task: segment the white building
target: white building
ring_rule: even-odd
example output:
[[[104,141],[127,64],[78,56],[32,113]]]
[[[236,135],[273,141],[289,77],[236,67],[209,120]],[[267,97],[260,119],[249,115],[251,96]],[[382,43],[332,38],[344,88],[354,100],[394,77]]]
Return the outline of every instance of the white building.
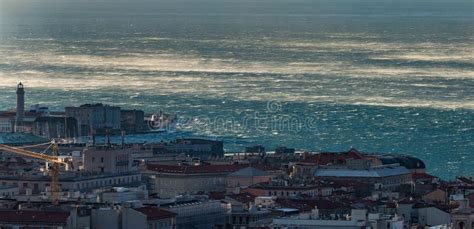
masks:
[[[390,165],[376,166],[365,169],[353,169],[345,167],[320,167],[316,170],[314,174],[317,178],[325,180],[347,180],[356,181],[369,184],[377,185],[383,189],[392,189],[397,187],[403,184],[411,184],[412,182],[411,172],[406,168],[397,164]]]
[[[214,225],[224,225],[227,219],[226,216],[225,211],[220,201],[214,200],[195,200],[186,200],[178,201],[167,204],[161,204],[160,208],[161,207],[165,209],[173,212],[177,214],[176,219],[176,228],[179,229],[193,228],[202,229],[213,228]]]
[[[274,218],[270,227],[271,229],[310,228],[333,229],[358,229],[363,228],[386,229],[403,229],[403,219],[396,216],[385,216],[378,214],[367,214],[367,210],[363,209],[354,209],[351,211],[351,215],[346,215],[336,219],[335,217],[327,219],[320,217],[318,209],[313,209],[311,213],[301,213],[297,216],[293,217],[279,218]]]
[[[7,198],[15,196],[19,194],[19,187],[16,185],[0,185],[0,197]]]
[[[459,200],[460,205],[458,209],[456,210],[451,214],[452,218],[452,228],[457,229],[467,229],[474,228],[474,208],[470,208],[469,200],[465,199],[464,199],[460,201]]]
[[[107,191],[103,192],[99,194],[100,198],[101,203],[123,203],[127,201],[138,200],[143,200],[148,198],[148,192],[145,185],[142,186],[130,188],[119,187],[115,187]]]

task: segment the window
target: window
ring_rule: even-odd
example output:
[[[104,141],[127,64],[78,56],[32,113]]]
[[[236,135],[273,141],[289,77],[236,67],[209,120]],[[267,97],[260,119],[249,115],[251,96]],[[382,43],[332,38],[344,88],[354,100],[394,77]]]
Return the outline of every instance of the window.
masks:
[[[92,157],[92,161],[94,164],[95,160],[95,157]]]
[[[105,158],[101,157],[101,163],[104,163],[104,159]]]

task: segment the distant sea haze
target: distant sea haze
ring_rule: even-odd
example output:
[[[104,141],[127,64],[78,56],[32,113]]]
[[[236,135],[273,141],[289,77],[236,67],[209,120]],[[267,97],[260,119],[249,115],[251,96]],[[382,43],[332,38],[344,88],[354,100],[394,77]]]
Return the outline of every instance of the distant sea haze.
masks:
[[[100,2],[47,0],[43,1],[22,1],[0,0],[0,110],[15,107],[15,86],[20,80],[25,84],[27,104],[43,103],[54,110],[69,105],[98,102],[155,112],[162,110],[168,113],[180,112],[182,135],[218,136],[223,139],[227,150],[238,151],[244,146],[260,144],[271,150],[280,145],[315,151],[343,151],[353,147],[364,152],[394,153],[409,154],[426,161],[429,173],[448,179],[457,175],[474,176],[474,36],[474,5],[472,1],[413,1],[285,0],[241,1],[219,0],[119,1],[105,0]]]

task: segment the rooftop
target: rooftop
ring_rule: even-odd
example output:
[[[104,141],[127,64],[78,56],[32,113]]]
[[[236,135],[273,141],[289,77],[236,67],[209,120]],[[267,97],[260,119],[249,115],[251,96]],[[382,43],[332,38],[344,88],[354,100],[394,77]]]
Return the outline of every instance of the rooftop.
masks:
[[[426,173],[413,173],[412,176],[413,180],[432,180],[436,178],[438,177],[436,177]]]
[[[48,139],[36,136],[32,134],[18,133],[0,133],[0,144],[6,144],[17,145],[33,143],[39,143],[48,142]]]
[[[357,150],[353,149],[350,150],[346,152],[337,153],[327,152],[324,152],[318,153],[305,156],[305,159],[301,162],[305,163],[309,163],[321,165],[336,164],[341,164],[345,163],[346,160],[350,158],[353,159],[362,159],[363,157]]]
[[[147,169],[153,171],[162,173],[181,174],[201,174],[224,173],[231,173],[239,170],[248,166],[249,165],[240,164],[224,165],[226,164],[214,165],[200,165],[196,166],[188,165],[174,165],[152,164],[147,164]]]
[[[230,174],[229,175],[229,176],[238,177],[244,177],[261,176],[266,176],[270,175],[266,172],[260,170],[250,166],[245,168],[244,168]]]
[[[140,207],[142,208],[133,209],[140,212],[147,216],[147,220],[159,220],[163,219],[172,218],[176,216],[177,214],[173,212],[162,209],[155,207]]]
[[[16,223],[20,222],[27,223],[31,223],[54,224],[66,224],[69,217],[71,213],[67,212],[50,212],[46,211],[14,210],[0,210],[0,222],[9,222]]]
[[[315,171],[315,176],[318,177],[376,177],[384,177],[395,176],[399,175],[410,174],[410,171],[406,168],[402,166],[382,166],[380,167],[373,167],[369,169],[361,169],[355,170],[357,169],[341,168],[320,168]]]

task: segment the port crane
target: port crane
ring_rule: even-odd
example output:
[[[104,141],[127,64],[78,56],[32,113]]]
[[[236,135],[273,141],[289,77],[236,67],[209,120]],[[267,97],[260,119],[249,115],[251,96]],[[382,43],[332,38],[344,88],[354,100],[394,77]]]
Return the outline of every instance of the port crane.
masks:
[[[62,161],[58,158],[59,152],[58,144],[53,141],[51,144],[52,151],[52,155],[48,155],[27,150],[23,148],[18,147],[14,147],[6,145],[0,144],[0,150],[10,153],[19,155],[33,158],[42,160],[47,162],[51,164],[51,179],[52,177],[51,186],[51,199],[53,204],[57,205],[59,201],[59,191],[60,193],[59,179],[60,165],[64,165],[69,166],[67,162]]]

